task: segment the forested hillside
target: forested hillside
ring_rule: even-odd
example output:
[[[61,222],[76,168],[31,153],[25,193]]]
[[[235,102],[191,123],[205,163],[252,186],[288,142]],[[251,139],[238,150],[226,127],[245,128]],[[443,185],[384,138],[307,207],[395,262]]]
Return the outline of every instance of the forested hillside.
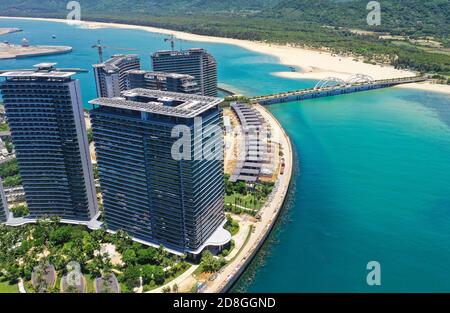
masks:
[[[382,22],[380,26],[368,26],[366,20],[368,11],[366,7],[369,0],[80,0],[82,20],[88,20],[146,25],[185,31],[198,34],[264,41],[284,44],[289,43],[309,48],[325,49],[342,54],[351,54],[364,57],[367,62],[388,62],[400,68],[408,68],[423,72],[433,72],[450,76],[450,0],[378,0],[381,4]],[[66,0],[10,0],[0,2],[0,15],[65,18],[67,14]],[[369,30],[369,33],[362,33],[358,30]]]
[[[381,5],[382,23],[375,29],[381,31],[386,31],[397,34],[444,36],[450,34],[450,0],[379,0]],[[269,10],[264,11],[260,16],[272,17],[316,23],[323,25],[360,28],[365,29],[374,29],[368,25],[366,19],[368,12],[367,8],[368,0],[283,0]]]
[[[138,15],[144,14],[148,16],[183,15],[217,15],[221,14],[239,16],[246,15],[287,20],[295,20],[301,22],[344,27],[370,28],[366,22],[367,11],[366,7],[369,0],[79,0],[83,12],[90,16],[95,14],[134,13]],[[379,30],[399,33],[444,36],[450,34],[450,0],[380,0],[382,12],[382,25],[376,28]],[[0,2],[0,13],[8,15],[20,14],[25,15],[35,14],[40,15],[60,15],[65,13],[67,0],[14,0]]]
[[[121,12],[125,13],[132,12],[139,14],[155,15],[192,14],[236,14],[236,15],[260,12],[269,7],[276,5],[279,0],[79,0],[82,9],[86,14],[103,13],[114,13]],[[4,12],[9,15],[21,13],[24,14],[60,14],[66,12],[66,8],[67,0],[14,0],[10,1],[1,1],[0,6],[0,12]]]

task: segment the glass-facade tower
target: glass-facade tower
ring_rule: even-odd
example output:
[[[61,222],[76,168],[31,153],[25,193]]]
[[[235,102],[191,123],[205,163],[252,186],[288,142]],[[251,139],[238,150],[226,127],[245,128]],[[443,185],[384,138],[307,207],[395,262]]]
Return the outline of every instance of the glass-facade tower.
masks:
[[[205,50],[200,48],[196,48],[180,51],[158,51],[152,55],[152,66],[154,71],[184,74],[190,75],[194,77],[200,89],[200,95],[217,97],[217,63],[214,57]]]
[[[92,167],[89,152],[84,115],[78,80],[71,79],[74,73],[55,70],[52,63],[36,64],[36,71],[13,71],[2,74],[5,79],[0,85],[4,104],[18,163],[27,202],[31,218],[37,218],[41,216],[58,216],[64,219],[79,220],[83,221],[89,220],[97,214],[98,209]]]
[[[222,227],[225,220],[224,209],[224,185],[222,115],[219,104],[222,100],[217,98],[145,89],[135,89],[123,93],[124,98],[120,99],[99,98],[90,102],[94,105],[91,116],[106,223],[108,228],[115,231],[120,229],[124,230],[133,237],[157,245],[162,244],[166,247],[184,253],[196,253],[204,248],[210,240],[221,245],[227,243],[230,238]],[[181,126],[192,135],[186,145],[189,157],[181,160],[173,157],[172,150],[177,139],[172,132],[175,126]]]

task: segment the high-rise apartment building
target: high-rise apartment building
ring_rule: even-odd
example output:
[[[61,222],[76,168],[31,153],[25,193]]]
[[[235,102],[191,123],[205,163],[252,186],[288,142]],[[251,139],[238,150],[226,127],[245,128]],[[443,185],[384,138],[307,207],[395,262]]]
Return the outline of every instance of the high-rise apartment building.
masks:
[[[119,97],[122,91],[127,89],[126,85],[127,71],[132,70],[140,70],[140,60],[138,55],[127,55],[119,54],[114,56],[102,63],[93,65],[94,72],[98,97]]]
[[[127,89],[143,88],[146,89],[159,90],[183,93],[192,94],[200,94],[200,89],[194,77],[189,75],[183,74],[159,72],[152,72],[140,70],[132,70],[127,72]]]
[[[200,88],[200,94],[206,96],[217,96],[217,63],[213,56],[203,49],[197,48],[180,51],[158,51],[152,55],[152,65],[154,71],[184,74],[194,76]]]
[[[144,89],[133,89],[123,93],[123,98],[101,98],[90,101],[94,106],[90,113],[91,117],[104,207],[105,219],[108,228],[114,231],[120,229],[124,230],[134,238],[150,244],[163,245],[169,249],[195,257],[205,248],[220,250],[230,241],[231,235],[222,227],[225,221],[224,208],[224,183],[222,115],[219,105],[222,100],[218,98]],[[179,150],[177,144],[180,139],[180,132],[185,135],[183,148]],[[182,151],[184,158],[178,158],[176,152]]]
[[[46,215],[81,221],[89,220],[97,214],[97,201],[86,131],[83,108],[80,92],[79,81],[72,78],[75,73],[71,72],[64,72],[54,69],[54,63],[43,63],[35,66],[37,71],[26,71],[20,70],[3,73],[0,77],[6,78],[0,84],[3,100],[14,146],[31,219]]]

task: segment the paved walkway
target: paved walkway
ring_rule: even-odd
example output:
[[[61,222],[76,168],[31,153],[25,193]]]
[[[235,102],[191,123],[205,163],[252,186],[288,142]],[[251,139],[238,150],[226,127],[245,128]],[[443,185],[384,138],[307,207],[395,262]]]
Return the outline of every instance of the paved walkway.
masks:
[[[20,278],[18,284],[18,288],[20,293],[27,293],[25,287],[24,288],[24,283],[22,278]]]
[[[217,278],[209,282],[204,292],[222,292],[229,281],[239,275],[240,270],[250,261],[253,255],[265,239],[276,220],[281,209],[288,189],[292,173],[293,156],[291,144],[289,138],[277,120],[263,107],[259,105],[254,106],[268,122],[272,127],[272,142],[279,142],[284,153],[285,165],[285,170],[283,175],[279,175],[272,192],[265,204],[260,210],[261,220],[254,224],[254,230],[245,246],[238,256],[221,270]],[[236,249],[241,249],[237,245]]]
[[[198,267],[200,265],[192,265],[189,269],[179,276],[173,280],[162,286],[147,292],[148,293],[162,293],[163,289],[167,287],[171,287],[176,284],[179,286],[181,286],[182,282],[187,279],[191,278],[190,277]]]
[[[234,243],[235,241],[235,246],[228,256],[224,258],[228,261],[234,258],[234,257],[238,252],[240,248],[244,243],[248,235],[249,231],[250,231],[249,226],[255,224],[249,221],[248,215],[244,215],[245,219],[240,216],[234,215],[233,213],[232,218],[235,220],[239,222],[239,232],[234,236],[233,237]]]

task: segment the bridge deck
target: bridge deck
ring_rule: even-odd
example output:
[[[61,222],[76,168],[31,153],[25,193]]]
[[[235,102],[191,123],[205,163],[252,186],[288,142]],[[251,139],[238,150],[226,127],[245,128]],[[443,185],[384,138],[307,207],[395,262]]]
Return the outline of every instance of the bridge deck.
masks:
[[[330,96],[355,92],[377,89],[391,87],[397,85],[425,81],[426,78],[419,76],[414,77],[409,77],[392,79],[376,80],[369,82],[356,82],[331,86],[316,88],[310,88],[286,92],[255,97],[250,99],[251,102],[263,104],[269,104],[294,101],[320,97]]]

